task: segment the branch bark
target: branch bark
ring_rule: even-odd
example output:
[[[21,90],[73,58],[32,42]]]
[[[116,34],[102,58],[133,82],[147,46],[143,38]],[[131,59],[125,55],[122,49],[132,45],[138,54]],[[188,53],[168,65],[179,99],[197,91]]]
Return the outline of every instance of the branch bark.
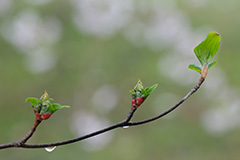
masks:
[[[35,119],[34,123],[32,127],[29,131],[26,136],[21,139],[21,140],[5,144],[1,144],[0,147],[0,149],[3,149],[13,147],[20,147],[26,143],[32,136],[36,130],[37,126],[42,122],[40,121],[36,119]]]
[[[205,76],[201,76],[201,77],[196,85],[192,88],[190,92],[185,95],[178,103],[166,111],[154,117],[141,121],[134,122],[130,122],[133,116],[137,109],[137,107],[133,106],[132,106],[131,110],[125,120],[110,126],[91,133],[83,136],[63,141],[55,142],[56,143],[36,144],[26,144],[26,143],[31,137],[34,133],[37,127],[40,123],[42,121],[35,120],[33,127],[31,129],[25,137],[18,141],[0,145],[0,149],[4,149],[13,147],[24,148],[33,148],[31,149],[38,148],[44,148],[49,147],[60,146],[69,144],[84,140],[104,133],[112,130],[118,128],[126,126],[135,126],[145,124],[154,121],[163,117],[167,115],[171,112],[175,110],[177,108],[199,89],[205,80]]]

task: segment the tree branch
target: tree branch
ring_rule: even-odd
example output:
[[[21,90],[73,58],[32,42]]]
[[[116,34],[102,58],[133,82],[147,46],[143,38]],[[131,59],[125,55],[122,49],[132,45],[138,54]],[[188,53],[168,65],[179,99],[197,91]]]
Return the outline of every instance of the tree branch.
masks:
[[[201,86],[205,79],[206,74],[205,76],[201,76],[201,77],[198,82],[189,93],[178,102],[178,103],[168,110],[154,117],[141,121],[134,122],[130,122],[137,108],[136,106],[132,106],[131,110],[125,120],[122,121],[113,125],[99,130],[83,136],[68,140],[53,143],[39,144],[26,144],[26,143],[31,137],[34,133],[37,127],[40,123],[42,121],[37,120],[36,119],[33,126],[31,129],[25,137],[18,141],[17,141],[10,143],[0,145],[0,149],[11,148],[11,147],[26,148],[41,148],[59,146],[69,144],[87,139],[104,133],[112,130],[118,128],[126,126],[135,126],[145,124],[156,120],[161,118],[165,116],[176,109],[201,87]]]
[[[22,140],[16,141],[11,143],[3,144],[0,145],[0,149],[8,148],[13,147],[20,147],[28,141],[32,136],[36,130],[37,126],[42,122],[39,120],[35,119],[34,123],[32,127],[29,131],[26,136],[21,139]]]
[[[205,78],[201,77],[199,80],[198,84],[184,97],[175,105],[173,107],[166,111],[162,113],[157,116],[153,117],[152,118],[141,121],[135,122],[129,122],[128,125],[130,126],[134,126],[143,124],[151,122],[156,120],[162,117],[163,117],[171,112],[177,108],[184,102],[193,94],[199,89],[203,82],[204,82]]]

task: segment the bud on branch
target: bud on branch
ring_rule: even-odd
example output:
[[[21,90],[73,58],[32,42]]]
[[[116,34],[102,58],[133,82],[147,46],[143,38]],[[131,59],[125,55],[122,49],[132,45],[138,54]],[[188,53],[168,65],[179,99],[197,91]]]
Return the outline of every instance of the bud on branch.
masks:
[[[142,82],[139,79],[136,85],[133,90],[128,91],[131,93],[132,93],[132,107],[138,108],[145,100],[157,87],[158,85],[156,84],[150,87],[148,87],[144,89]]]
[[[50,96],[48,94],[45,90],[45,92],[41,97],[40,99],[33,97],[27,98],[26,101],[31,102],[34,112],[36,116],[36,119],[40,121],[42,120],[46,120],[51,117],[52,114],[58,110],[64,108],[69,108],[69,106],[63,106],[59,104],[55,103],[52,104],[51,102],[53,99],[48,97]]]
[[[130,122],[130,121],[134,114],[137,109],[156,88],[157,84],[150,87],[144,88],[142,83],[139,79],[133,90],[129,90],[132,95],[132,106],[131,110],[125,120],[105,128],[96,131],[79,137],[63,141],[53,143],[39,144],[25,144],[31,137],[42,120],[46,120],[56,111],[63,108],[69,108],[69,106],[63,106],[59,104],[50,102],[54,99],[48,97],[50,96],[45,92],[40,99],[36,98],[27,98],[26,101],[31,102],[36,118],[33,126],[25,137],[18,141],[13,142],[4,144],[0,144],[0,149],[8,148],[12,147],[31,148],[41,148],[57,146],[64,145],[80,141],[109,131],[120,127],[131,126],[135,126],[140,125],[154,121],[163,117],[167,115],[173,111],[177,108],[184,102],[193,94],[198,90],[205,80],[208,71],[214,64],[215,66],[216,61],[211,61],[211,58],[217,53],[219,46],[221,38],[219,34],[215,32],[210,32],[205,40],[200,43],[194,50],[195,54],[200,62],[201,65],[198,66],[193,64],[188,67],[198,72],[202,75],[201,76],[197,84],[178,102],[173,106],[167,110],[154,117],[149,118],[145,120],[134,122]]]
[[[205,78],[207,74],[207,71],[216,64],[216,61],[212,61],[212,59],[218,51],[221,39],[220,34],[216,32],[210,32],[205,40],[200,43],[199,45],[194,48],[194,52],[200,63],[200,65],[199,66],[194,64],[189,65],[189,68],[196,71],[200,73],[203,78]]]

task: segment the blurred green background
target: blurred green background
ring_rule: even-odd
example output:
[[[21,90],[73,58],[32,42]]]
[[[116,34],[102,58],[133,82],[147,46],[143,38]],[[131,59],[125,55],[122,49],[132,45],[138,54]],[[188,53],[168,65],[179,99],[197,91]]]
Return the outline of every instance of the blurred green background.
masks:
[[[207,36],[208,32],[216,31],[222,35],[220,50],[216,56],[217,65],[210,70],[206,81],[201,89],[178,109],[164,118],[149,124],[125,129],[118,129],[94,138],[77,143],[56,148],[53,152],[49,153],[43,149],[10,149],[0,150],[0,158],[6,160],[50,160],[54,159],[65,160],[81,159],[86,160],[120,160],[124,159],[135,160],[156,160],[160,159],[173,160],[224,160],[228,159],[238,160],[240,156],[240,102],[239,98],[240,80],[239,67],[240,31],[240,2],[236,0],[142,0],[73,0],[69,1],[59,0],[0,0],[0,128],[0,143],[5,143],[17,140],[24,136],[33,124],[34,116],[30,103],[24,102],[27,97],[40,97],[46,89],[50,96],[54,98],[55,102],[71,106],[71,108],[58,111],[48,121],[44,121],[39,127],[29,143],[44,143],[70,139],[123,120],[130,110],[131,97],[128,91],[133,88],[139,77],[146,87],[158,83],[158,88],[139,109],[132,120],[142,120],[156,115],[170,107],[180,100],[198,81],[199,74],[187,68],[189,64],[199,63],[191,50]]]

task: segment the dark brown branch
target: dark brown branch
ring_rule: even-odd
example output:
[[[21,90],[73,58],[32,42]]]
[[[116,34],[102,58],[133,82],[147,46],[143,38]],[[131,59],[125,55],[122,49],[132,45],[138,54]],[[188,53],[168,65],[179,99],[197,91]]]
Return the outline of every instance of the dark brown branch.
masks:
[[[135,112],[138,109],[134,106],[132,106],[131,110],[125,120],[116,124],[113,125],[97,131],[80,137],[64,141],[53,143],[41,144],[37,145],[33,144],[34,145],[26,144],[21,145],[22,148],[42,148],[55,146],[59,146],[68,144],[80,141],[88,138],[93,137],[97,135],[101,134],[114,129],[117,128],[127,126],[129,122],[133,116]]]
[[[64,141],[57,142],[53,143],[39,144],[26,144],[27,140],[32,136],[40,122],[35,122],[32,128],[24,138],[19,141],[14,142],[0,145],[0,149],[8,148],[12,147],[31,148],[43,148],[48,147],[59,146],[69,144],[87,139],[104,133],[117,128],[127,126],[134,126],[143,124],[151,122],[163,117],[171,112],[177,108],[193,94],[198,90],[204,81],[206,79],[202,75],[197,84],[186,96],[181,99],[178,103],[168,110],[152,118],[141,121],[134,122],[130,122],[130,121],[134,114],[137,109],[137,108],[133,106],[131,109],[131,110],[126,118],[126,119],[121,122],[117,123],[113,125],[97,131],[91,133],[83,136],[68,140]]]
[[[10,143],[2,144],[0,145],[0,149],[4,149],[8,148],[17,147],[17,146],[16,142],[12,142]]]
[[[32,136],[36,130],[37,126],[42,122],[39,120],[35,119],[35,121],[31,129],[24,138],[23,138],[18,142],[21,144],[23,144],[27,142]]]
[[[8,148],[13,147],[20,147],[28,141],[32,136],[36,130],[37,126],[42,122],[40,121],[36,119],[35,119],[34,123],[32,127],[25,137],[24,136],[21,140],[10,143],[0,145],[0,149]]]
[[[109,127],[105,128],[95,132],[85,135],[81,137],[76,138],[64,141],[54,143],[40,144],[24,144],[19,147],[26,148],[44,148],[48,147],[59,146],[69,144],[83,140],[88,138],[93,137],[97,135],[101,134],[114,129],[120,127],[124,126],[124,122],[119,122],[121,123],[118,123]]]
[[[177,108],[185,101],[193,94],[198,90],[204,81],[205,80],[202,76],[199,80],[198,84],[184,97],[174,106],[168,110],[164,112],[159,115],[152,118],[141,121],[135,122],[129,122],[128,125],[130,126],[134,126],[143,124],[151,122],[156,120],[162,117],[163,117],[171,112]]]

